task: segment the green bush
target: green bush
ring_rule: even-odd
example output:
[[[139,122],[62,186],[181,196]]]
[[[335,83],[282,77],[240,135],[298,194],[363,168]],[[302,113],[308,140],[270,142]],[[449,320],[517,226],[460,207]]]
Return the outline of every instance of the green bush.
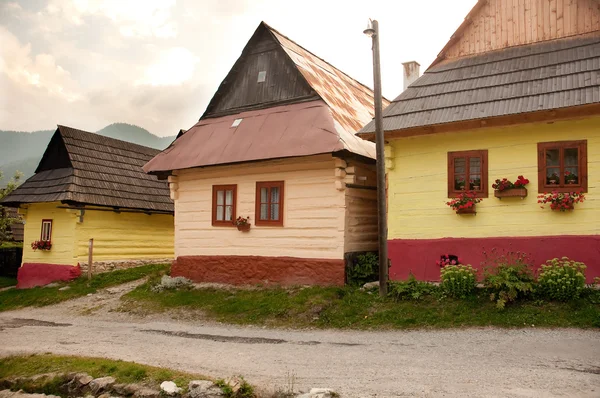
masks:
[[[497,309],[504,309],[506,304],[529,296],[533,290],[535,281],[531,263],[529,259],[525,253],[511,251],[500,253],[493,249],[489,256],[485,251],[486,259],[483,264],[484,266],[484,276],[483,284],[490,292],[490,299],[496,302]]]
[[[348,284],[352,286],[361,286],[368,282],[375,281],[378,275],[379,263],[378,255],[372,252],[368,252],[357,256],[356,260],[353,265],[349,266],[347,270]]]
[[[571,260],[566,257],[560,259],[556,258],[546,261],[546,264],[541,266],[541,270],[538,279],[538,284],[536,291],[540,296],[548,300],[567,301],[578,299],[585,288],[585,264]]]
[[[434,294],[439,289],[430,283],[417,281],[412,273],[407,281],[397,281],[389,283],[389,295],[390,295],[397,300],[401,301],[406,300],[419,300],[426,296]]]
[[[441,287],[448,295],[448,296],[460,298],[465,298],[473,293],[476,287],[476,279],[477,271],[470,265],[447,265],[441,269]]]

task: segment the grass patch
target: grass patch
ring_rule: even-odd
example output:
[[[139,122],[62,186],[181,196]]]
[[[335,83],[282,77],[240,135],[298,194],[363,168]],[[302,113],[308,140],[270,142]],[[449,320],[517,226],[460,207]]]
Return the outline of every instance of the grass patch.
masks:
[[[4,277],[0,277],[0,288],[10,287],[11,286],[15,286],[17,283],[17,279],[15,278]]]
[[[168,369],[138,364],[133,362],[97,358],[70,356],[62,356],[47,354],[40,355],[15,356],[0,358],[0,379],[11,377],[27,377],[47,373],[57,373],[84,372],[95,378],[99,377],[110,376],[114,377],[118,383],[139,383],[158,389],[161,382],[169,380],[174,382],[179,386],[186,389],[191,380],[205,379],[210,381],[208,377]],[[44,388],[51,388],[51,386],[38,386]]]
[[[22,248],[23,246],[23,242],[4,242],[0,244],[0,248]]]
[[[100,289],[140,279],[149,275],[156,275],[164,272],[168,267],[168,265],[160,264],[154,264],[137,267],[98,274],[93,276],[90,284],[85,276],[67,283],[61,283],[59,286],[50,288],[39,287],[21,290],[11,289],[6,291],[0,292],[0,311],[5,311],[30,306],[35,306],[39,307],[58,303],[64,301],[96,292]],[[71,289],[60,291],[59,289],[67,284]]]
[[[375,292],[371,293],[350,287],[273,288],[254,290],[191,289],[169,290],[159,293],[152,292],[150,288],[155,280],[139,286],[123,297],[125,310],[148,312],[160,312],[175,309],[200,310],[207,316],[217,321],[229,323],[303,328],[307,327],[330,328],[383,329],[438,328],[495,326],[502,327],[577,327],[581,328],[600,327],[600,300],[597,293],[590,291],[586,297],[570,303],[522,301],[509,305],[503,310],[498,310],[486,291],[481,290],[475,295],[465,300],[448,298],[438,294],[425,294],[414,299],[398,300],[388,297],[382,298]]]

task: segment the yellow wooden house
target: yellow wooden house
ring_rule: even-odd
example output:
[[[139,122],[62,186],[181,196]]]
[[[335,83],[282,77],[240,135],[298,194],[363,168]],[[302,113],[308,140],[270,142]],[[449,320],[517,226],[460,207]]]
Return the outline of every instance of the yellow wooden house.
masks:
[[[3,205],[17,207],[25,223],[23,258],[18,274],[18,287],[30,287],[73,278],[81,274],[81,268],[87,269],[89,242],[93,239],[93,270],[100,271],[138,265],[145,262],[171,262],[173,257],[173,204],[169,197],[168,184],[142,172],[142,166],[160,151],[131,143],[63,126],[58,126],[33,176],[4,199]]]
[[[394,100],[384,112],[388,188],[389,248],[392,280],[405,278],[411,273],[423,280],[439,280],[440,268],[436,263],[445,255],[457,256],[462,262],[478,266],[493,248],[529,253],[537,266],[554,257],[566,256],[588,264],[588,281],[600,273],[600,2],[592,0],[525,0],[521,1],[479,0],[475,6],[426,72]],[[581,191],[587,199],[582,203],[568,203],[566,211],[552,210],[548,204],[542,208],[538,196],[552,193],[573,198]],[[467,214],[458,214],[446,204],[469,190],[481,201]],[[523,189],[511,191],[510,196],[494,189],[495,180],[506,178],[514,183],[519,175],[530,181]],[[363,137],[373,139],[374,126],[372,122],[360,132]]]

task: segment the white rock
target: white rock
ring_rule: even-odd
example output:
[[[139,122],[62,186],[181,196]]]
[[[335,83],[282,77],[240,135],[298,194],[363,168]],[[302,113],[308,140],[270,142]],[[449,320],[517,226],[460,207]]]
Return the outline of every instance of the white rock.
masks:
[[[178,387],[174,382],[170,381],[163,381],[160,386],[161,390],[165,392],[168,395],[173,396],[181,392],[181,388]]]
[[[65,286],[58,289],[60,291],[65,291],[70,289],[72,287],[68,286]]]
[[[364,284],[363,287],[365,290],[376,289],[374,288],[379,288],[379,281],[375,281],[373,282],[369,282]]]
[[[327,388],[312,388],[310,391],[310,398],[332,398],[334,393],[335,392],[331,389]]]

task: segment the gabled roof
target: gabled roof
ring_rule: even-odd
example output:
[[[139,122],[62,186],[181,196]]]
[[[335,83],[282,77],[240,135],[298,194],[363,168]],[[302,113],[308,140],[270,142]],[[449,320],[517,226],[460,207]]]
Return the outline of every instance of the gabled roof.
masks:
[[[374,144],[356,137],[355,133],[373,117],[373,91],[308,51],[263,22],[259,26],[211,100],[204,114],[196,125],[179,135],[177,140],[154,160],[144,167],[147,172],[156,173],[178,169],[231,163],[327,153],[337,151],[346,151],[371,159],[375,158]],[[245,119],[249,117],[277,122],[260,125]],[[245,118],[239,127],[231,128],[232,121],[238,118]]]
[[[35,174],[3,200],[3,204],[14,205],[25,203],[32,203],[60,201],[117,208],[165,212],[173,212],[173,204],[169,196],[168,184],[144,173],[141,166],[161,151],[139,145],[59,125],[39,164]]]
[[[475,6],[426,72],[395,99],[383,112],[383,130],[397,136],[447,131],[453,127],[462,129],[493,125],[497,126],[526,121],[526,117],[512,118],[516,115],[528,114],[529,121],[568,117],[571,111],[583,115],[600,113],[600,0],[575,0],[559,4],[554,11],[549,8],[549,3],[532,0],[509,3],[502,0],[480,0]],[[371,139],[375,129],[374,122],[370,122],[358,134]]]

